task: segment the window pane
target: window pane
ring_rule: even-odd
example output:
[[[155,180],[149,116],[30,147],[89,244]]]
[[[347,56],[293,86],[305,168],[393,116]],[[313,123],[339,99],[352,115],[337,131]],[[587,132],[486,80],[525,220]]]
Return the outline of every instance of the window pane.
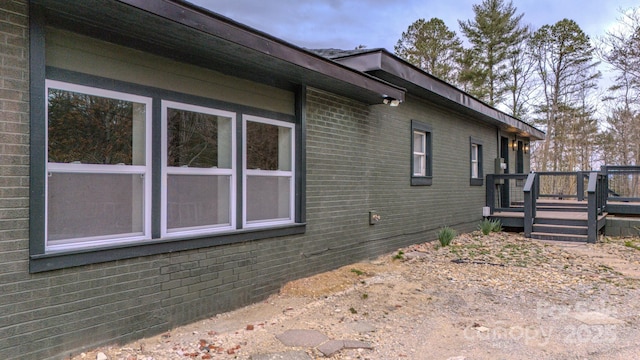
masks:
[[[108,238],[123,237],[123,235],[142,235],[144,227],[144,213],[143,209],[144,191],[144,180],[140,174],[97,174],[53,173],[48,179],[48,202],[47,206],[48,224],[48,239],[50,244],[63,243],[55,240],[86,238],[91,237]]]
[[[247,169],[276,170],[289,171],[292,169],[291,158],[291,129],[269,124],[247,121],[246,126],[246,164]]]
[[[425,134],[423,133],[418,132],[414,132],[414,152],[417,153],[425,153]]]
[[[290,177],[260,176],[247,176],[246,202],[247,206],[246,213],[247,221],[251,221],[275,219],[291,219],[290,198],[291,181]]]
[[[64,163],[79,162],[85,164],[110,164],[145,165],[145,128],[146,108],[144,104],[56,89],[49,89],[48,96],[48,162]]]
[[[413,164],[414,168],[413,170],[413,174],[419,176],[424,176],[426,175],[425,168],[424,163],[425,165],[425,156],[423,155],[414,155],[413,158]]]
[[[183,110],[167,108],[167,166],[207,168],[215,167],[222,168],[231,168],[231,118]]]
[[[471,148],[471,158],[473,162],[477,161],[478,147],[477,145],[473,144]]]
[[[190,175],[168,175],[167,186],[167,210],[168,214],[167,229],[186,228],[230,224],[230,176]]]

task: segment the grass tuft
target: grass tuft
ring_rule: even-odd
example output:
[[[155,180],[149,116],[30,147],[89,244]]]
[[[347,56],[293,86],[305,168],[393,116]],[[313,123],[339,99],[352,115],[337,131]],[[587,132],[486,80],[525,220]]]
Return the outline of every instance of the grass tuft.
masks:
[[[450,245],[452,240],[456,237],[457,233],[454,229],[447,226],[445,226],[439,230],[437,234],[439,242],[442,248]]]

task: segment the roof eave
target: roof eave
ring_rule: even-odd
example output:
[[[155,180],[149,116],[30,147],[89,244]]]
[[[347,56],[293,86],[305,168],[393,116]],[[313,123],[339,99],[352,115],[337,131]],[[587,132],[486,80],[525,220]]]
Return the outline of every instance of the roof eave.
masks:
[[[404,87],[410,94],[452,107],[464,113],[472,113],[483,121],[496,126],[505,131],[516,133],[521,136],[530,138],[534,140],[542,140],[545,136],[544,132],[522,121],[488,105],[467,93],[437,78],[393,55],[384,49],[376,49],[372,51],[334,58],[335,61],[360,71],[366,72],[393,84]]]
[[[81,2],[71,2],[64,0],[32,0],[31,3],[44,8],[47,15],[47,21],[56,26],[112,42],[150,52],[250,80],[285,88],[295,85],[306,85],[348,97],[369,104],[381,104],[385,96],[404,100],[405,89],[331,61],[284,41],[182,0],[114,0],[108,3],[97,0],[85,0]]]

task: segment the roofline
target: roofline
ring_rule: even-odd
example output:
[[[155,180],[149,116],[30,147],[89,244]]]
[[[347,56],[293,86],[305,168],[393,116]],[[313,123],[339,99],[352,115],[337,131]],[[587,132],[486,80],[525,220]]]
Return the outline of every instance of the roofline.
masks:
[[[370,95],[366,100],[370,103],[381,103],[387,96],[404,102],[406,89],[339,63],[332,61],[300,47],[211,11],[183,0],[115,0],[121,3],[131,6],[152,14],[216,37],[220,38],[274,58],[285,61],[309,71],[316,72],[342,82],[348,82],[363,89],[373,91],[379,94],[379,100],[373,102]],[[363,96],[357,100],[362,100],[366,97]]]
[[[353,54],[334,57],[333,60],[364,72],[373,73],[380,71],[395,76],[399,81],[403,80],[420,88],[425,92],[434,94],[448,102],[465,108],[499,123],[501,128],[506,131],[518,133],[536,140],[541,140],[545,138],[545,133],[521,120],[491,106],[466,92],[434,76],[402,59],[383,48],[378,48]],[[422,97],[426,94],[413,94]],[[410,94],[412,90],[406,85]]]

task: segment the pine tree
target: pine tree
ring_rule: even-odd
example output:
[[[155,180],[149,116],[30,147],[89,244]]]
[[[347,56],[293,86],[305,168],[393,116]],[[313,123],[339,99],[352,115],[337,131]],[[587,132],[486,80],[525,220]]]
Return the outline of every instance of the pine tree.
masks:
[[[396,55],[404,59],[410,63],[443,80],[449,82],[454,82],[456,78],[456,59],[459,58],[462,48],[461,42],[454,31],[450,30],[441,19],[433,18],[428,21],[421,19],[416,21],[408,27],[407,31],[403,33],[395,46],[395,51]]]
[[[493,106],[501,103],[506,91],[505,81],[507,77],[506,62],[515,45],[522,40],[527,30],[519,24],[524,14],[516,15],[516,9],[510,0],[507,4],[502,0],[483,0],[480,5],[472,5],[475,16],[473,20],[459,21],[462,32],[472,45],[472,53],[481,69],[474,69],[472,74],[463,74],[463,78],[472,79],[469,84],[473,84],[471,93]]]

